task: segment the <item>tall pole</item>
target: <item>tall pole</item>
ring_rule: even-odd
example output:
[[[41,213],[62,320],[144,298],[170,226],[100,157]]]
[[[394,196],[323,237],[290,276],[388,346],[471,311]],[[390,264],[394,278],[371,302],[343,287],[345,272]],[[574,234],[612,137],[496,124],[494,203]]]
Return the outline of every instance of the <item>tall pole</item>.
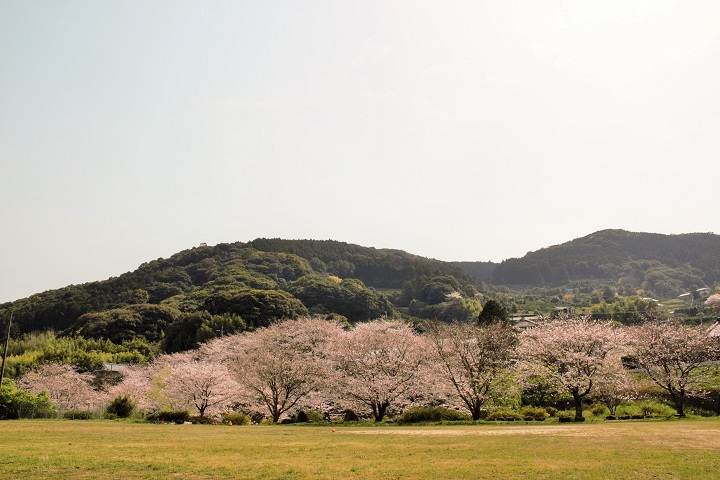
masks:
[[[9,343],[12,319],[13,315],[13,311],[11,310],[9,319],[8,324],[7,333],[4,345],[2,360],[2,365],[0,368],[0,388],[2,387],[2,383],[4,378],[4,373],[7,354],[8,347]]]

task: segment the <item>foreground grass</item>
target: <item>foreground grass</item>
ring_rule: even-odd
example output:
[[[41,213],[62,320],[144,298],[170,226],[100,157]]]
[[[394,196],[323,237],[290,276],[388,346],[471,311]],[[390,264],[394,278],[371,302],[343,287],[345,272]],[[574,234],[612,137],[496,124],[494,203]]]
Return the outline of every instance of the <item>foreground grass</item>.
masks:
[[[161,478],[199,479],[221,478],[276,479],[375,479],[422,478],[445,479],[465,478],[600,479],[622,478],[645,479],[703,479],[720,478],[717,467],[720,450],[720,419],[699,419],[588,424],[487,426],[415,426],[353,427],[254,426],[236,427],[197,425],[157,425],[116,422],[58,421],[0,421],[0,471],[3,479],[58,478],[156,479]]]

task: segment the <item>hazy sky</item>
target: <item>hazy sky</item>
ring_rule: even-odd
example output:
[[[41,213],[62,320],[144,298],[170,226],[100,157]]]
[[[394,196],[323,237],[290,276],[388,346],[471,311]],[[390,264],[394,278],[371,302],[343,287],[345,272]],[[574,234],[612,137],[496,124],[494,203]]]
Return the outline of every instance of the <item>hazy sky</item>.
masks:
[[[720,232],[720,1],[536,1],[269,1],[137,1],[0,0],[0,302],[53,288],[117,276],[147,261],[198,245],[251,240],[258,237],[334,239],[367,246],[396,248],[443,260],[501,260],[607,228],[660,233]]]

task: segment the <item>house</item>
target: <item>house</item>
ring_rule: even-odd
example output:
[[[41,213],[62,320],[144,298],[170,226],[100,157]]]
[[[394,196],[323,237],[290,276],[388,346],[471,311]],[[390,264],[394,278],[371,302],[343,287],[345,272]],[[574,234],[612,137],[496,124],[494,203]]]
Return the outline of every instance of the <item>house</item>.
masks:
[[[561,306],[559,307],[555,307],[554,311],[553,312],[553,316],[558,317],[556,316],[570,315],[574,315],[576,314],[576,310],[574,306]]]
[[[706,332],[707,332],[708,336],[716,338],[720,338],[720,317],[717,317],[714,324],[710,326]]]
[[[520,315],[515,315],[510,318],[510,320],[514,327],[523,330],[534,327],[544,320],[544,318],[542,315],[528,314],[522,314]]]
[[[119,384],[122,380],[124,376],[124,372],[128,369],[128,365],[124,364],[108,363],[103,363],[101,368],[93,372],[94,377],[93,384],[95,387],[103,389]]]

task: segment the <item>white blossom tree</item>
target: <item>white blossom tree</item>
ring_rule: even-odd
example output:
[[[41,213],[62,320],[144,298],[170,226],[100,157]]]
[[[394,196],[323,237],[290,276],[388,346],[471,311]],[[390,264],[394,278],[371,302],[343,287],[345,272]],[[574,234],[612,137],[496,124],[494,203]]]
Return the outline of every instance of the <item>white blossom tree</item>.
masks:
[[[316,318],[303,318],[281,322],[256,331],[217,339],[201,347],[201,354],[224,362],[233,373],[245,400],[250,408],[258,406],[266,411],[274,422],[308,396],[324,389],[328,384],[330,367],[326,358],[328,348],[342,333],[342,328],[336,323]]]
[[[89,373],[79,373],[70,365],[54,363],[39,365],[26,373],[17,382],[18,387],[36,394],[45,391],[52,402],[56,404],[60,411],[71,410],[76,410],[83,406],[95,408],[104,401],[104,396],[99,392],[95,391],[91,385],[93,378]]]
[[[646,323],[631,329],[630,343],[631,349],[631,357],[638,367],[644,371],[655,384],[667,391],[674,403],[678,416],[684,416],[684,407],[688,394],[703,394],[705,384],[718,368],[707,363],[720,358],[720,339],[708,335],[705,329],[668,323]]]
[[[591,394],[592,399],[602,403],[607,406],[611,415],[615,416],[617,408],[622,402],[630,401],[638,398],[638,383],[633,377],[631,373],[623,366],[621,361],[613,361],[604,363],[596,379],[594,390]]]
[[[434,349],[434,362],[441,381],[448,382],[451,390],[460,397],[462,403],[469,411],[474,420],[479,420],[481,413],[481,409],[492,393],[491,389],[498,381],[507,378],[515,359],[515,349],[518,342],[516,329],[503,322],[491,322],[479,326],[473,323],[435,324],[430,327],[427,335]]]
[[[428,392],[424,385],[426,369],[429,361],[430,350],[425,340],[414,332],[410,326],[401,322],[385,320],[377,320],[372,322],[362,323],[338,338],[330,355],[335,371],[336,392],[345,400],[370,409],[376,421],[381,421],[393,402],[408,401],[414,396]]]
[[[607,362],[618,361],[618,356],[613,354],[622,348],[622,334],[609,323],[593,321],[582,318],[568,318],[544,323],[521,334],[520,354],[527,361],[536,365],[548,376],[554,378],[562,384],[567,392],[572,395],[575,406],[575,421],[583,421],[582,401],[591,391]]]
[[[169,366],[169,373],[166,383],[166,391],[168,396],[175,399],[180,403],[197,409],[200,417],[204,417],[206,413],[216,414],[226,410],[231,400],[238,396],[238,385],[228,368],[224,365],[204,359],[197,359],[194,353],[180,353],[167,356],[166,361]]]

